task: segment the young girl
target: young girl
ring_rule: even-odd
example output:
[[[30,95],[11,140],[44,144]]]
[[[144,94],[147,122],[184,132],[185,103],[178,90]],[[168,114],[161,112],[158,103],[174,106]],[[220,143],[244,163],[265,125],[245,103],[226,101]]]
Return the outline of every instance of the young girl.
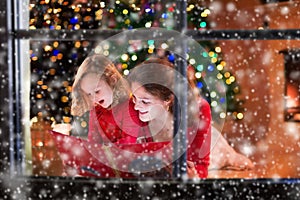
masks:
[[[71,114],[75,116],[80,116],[89,111],[90,113],[88,139],[96,143],[135,143],[139,133],[143,124],[139,121],[137,113],[133,108],[133,103],[130,98],[128,85],[113,63],[105,56],[97,54],[86,58],[79,68],[74,81],[72,91],[72,97]]]
[[[135,108],[139,113],[140,120],[144,122],[148,122],[148,127],[151,134],[151,139],[155,142],[171,141],[173,138],[173,108],[174,100],[176,97],[173,91],[175,76],[175,72],[170,63],[162,59],[156,58],[152,58],[139,65],[130,72],[129,79],[132,88],[133,100],[135,104]],[[199,96],[195,96],[191,90],[188,91],[188,111],[187,156],[188,166],[194,166],[197,172],[197,176],[203,178],[207,177],[208,173],[211,137],[211,116],[209,104]]]

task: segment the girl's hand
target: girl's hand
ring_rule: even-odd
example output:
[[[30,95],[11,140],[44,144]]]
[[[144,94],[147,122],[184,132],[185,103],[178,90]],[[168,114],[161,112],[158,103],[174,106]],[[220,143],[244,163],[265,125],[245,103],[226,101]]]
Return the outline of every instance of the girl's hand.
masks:
[[[198,178],[199,176],[196,170],[194,163],[191,161],[187,161],[187,172],[188,178]]]
[[[70,135],[71,128],[71,124],[63,123],[62,124],[58,124],[52,125],[53,129],[51,130],[58,132],[62,134],[69,135]]]

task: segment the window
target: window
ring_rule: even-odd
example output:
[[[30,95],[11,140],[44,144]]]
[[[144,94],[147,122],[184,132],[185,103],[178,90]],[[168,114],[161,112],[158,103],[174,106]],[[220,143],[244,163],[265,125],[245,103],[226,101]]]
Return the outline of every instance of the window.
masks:
[[[278,4],[283,18],[277,17],[272,8],[255,5],[250,16],[255,16],[251,23],[243,23],[249,18],[244,18],[249,11],[240,7],[242,3],[227,2],[226,6],[220,2],[211,5],[216,13],[211,20],[211,27],[206,27],[209,21],[198,21],[199,14],[210,14],[201,7],[193,9],[199,5],[189,0],[187,10],[196,11],[188,14],[187,19],[176,16],[176,10],[185,9],[185,1],[168,2],[164,4],[160,1],[150,1],[144,5],[142,1],[134,1],[139,7],[125,1],[70,1],[1,1],[2,14],[0,22],[1,26],[6,28],[1,34],[1,44],[3,48],[1,71],[3,82],[1,90],[2,98],[1,145],[1,168],[5,186],[10,186],[5,195],[41,197],[58,197],[63,191],[65,196],[90,197],[87,193],[91,193],[93,197],[117,196],[122,193],[129,198],[137,192],[151,196],[159,196],[180,195],[209,197],[215,190],[222,192],[223,188],[228,189],[233,193],[225,195],[245,197],[250,190],[258,196],[263,196],[256,188],[277,188],[279,195],[286,196],[298,196],[298,191],[299,163],[293,161],[298,159],[297,145],[282,153],[282,149],[271,155],[262,150],[263,159],[257,159],[258,164],[272,167],[255,173],[225,171],[229,178],[224,180],[218,175],[219,171],[206,180],[183,182],[180,178],[169,181],[154,180],[148,181],[104,179],[81,177],[72,178],[59,176],[61,168],[58,154],[47,132],[55,122],[69,123],[71,119],[69,108],[69,99],[71,82],[77,68],[97,43],[121,32],[121,30],[134,28],[130,20],[135,19],[148,28],[156,23],[166,29],[176,29],[176,23],[187,26],[186,35],[214,49],[209,57],[212,61],[222,59],[215,54],[221,51],[227,56],[221,64],[214,67],[227,67],[219,80],[232,81],[226,85],[231,93],[226,93],[227,101],[232,100],[226,112],[219,112],[216,108],[215,119],[220,119],[220,124],[225,126],[224,133],[230,143],[235,145],[244,153],[248,153],[254,160],[256,155],[252,152],[258,151],[259,144],[271,148],[269,133],[278,133],[275,145],[282,146],[289,144],[284,138],[287,136],[297,140],[297,135],[289,134],[299,132],[299,128],[284,123],[284,119],[277,116],[284,108],[275,102],[276,92],[283,88],[281,84],[273,84],[277,81],[283,82],[283,71],[272,71],[271,66],[280,69],[275,63],[281,58],[273,57],[277,49],[299,45],[299,31],[295,29],[299,20],[290,20],[286,22],[286,18],[296,17],[298,1],[291,4]],[[133,9],[144,8],[144,21],[139,21],[140,16],[133,12],[128,16],[129,9],[114,4],[121,4]],[[214,101],[215,93],[203,91],[212,108],[223,100]],[[277,177],[279,167],[288,162],[286,173]],[[260,84],[267,73],[267,82],[260,86]],[[199,81],[198,88],[205,90],[205,86]],[[204,2],[202,7],[209,7],[210,3]],[[118,15],[110,15],[117,11],[123,11]],[[85,118],[79,118],[78,120],[84,124]],[[196,78],[200,78],[204,74],[198,73]],[[126,67],[120,63],[125,74]],[[151,13],[161,8],[160,13]],[[226,8],[226,12],[222,12],[219,8]],[[60,12],[68,8],[71,12]],[[264,51],[265,46],[273,50]],[[173,188],[181,191],[175,194]],[[229,123],[222,124],[226,118]],[[13,179],[11,184],[7,176]],[[58,18],[51,18],[51,13]],[[154,14],[159,14],[157,21]],[[278,178],[278,182],[274,181],[273,177]],[[22,9],[29,6],[31,10]],[[208,69],[214,70],[212,64]],[[237,191],[230,189],[233,185]],[[73,2],[79,3],[71,7]],[[93,14],[87,14],[91,9]],[[283,123],[282,127],[275,125]],[[280,134],[283,129],[286,134]],[[270,109],[269,102],[274,108]],[[233,19],[233,24],[228,23]],[[238,143],[234,138],[239,138]],[[249,82],[233,85],[241,82]]]
[[[285,62],[285,96],[285,120],[288,121],[298,121],[300,120],[299,109],[299,50],[295,49],[290,49],[292,50],[284,50],[280,52],[284,54]]]

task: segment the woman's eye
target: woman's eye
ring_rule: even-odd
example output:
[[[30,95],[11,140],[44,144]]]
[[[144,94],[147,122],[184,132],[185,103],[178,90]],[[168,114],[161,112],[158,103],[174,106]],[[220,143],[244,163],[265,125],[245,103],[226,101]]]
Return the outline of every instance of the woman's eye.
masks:
[[[146,104],[150,104],[150,102],[146,101],[143,100],[142,103],[148,105]]]

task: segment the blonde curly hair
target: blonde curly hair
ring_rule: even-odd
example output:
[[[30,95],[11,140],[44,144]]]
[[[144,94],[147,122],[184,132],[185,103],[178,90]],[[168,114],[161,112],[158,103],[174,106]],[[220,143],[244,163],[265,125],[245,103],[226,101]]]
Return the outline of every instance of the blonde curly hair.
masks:
[[[86,93],[82,90],[81,85],[81,79],[88,74],[94,73],[101,79],[105,80],[112,89],[113,91],[113,100],[112,107],[119,103],[124,101],[129,98],[130,91],[128,84],[125,80],[112,62],[106,56],[98,54],[94,54],[94,55],[87,57],[79,67],[73,83],[71,97],[72,97],[71,114],[75,116],[82,116],[86,112],[93,108],[92,104]]]

